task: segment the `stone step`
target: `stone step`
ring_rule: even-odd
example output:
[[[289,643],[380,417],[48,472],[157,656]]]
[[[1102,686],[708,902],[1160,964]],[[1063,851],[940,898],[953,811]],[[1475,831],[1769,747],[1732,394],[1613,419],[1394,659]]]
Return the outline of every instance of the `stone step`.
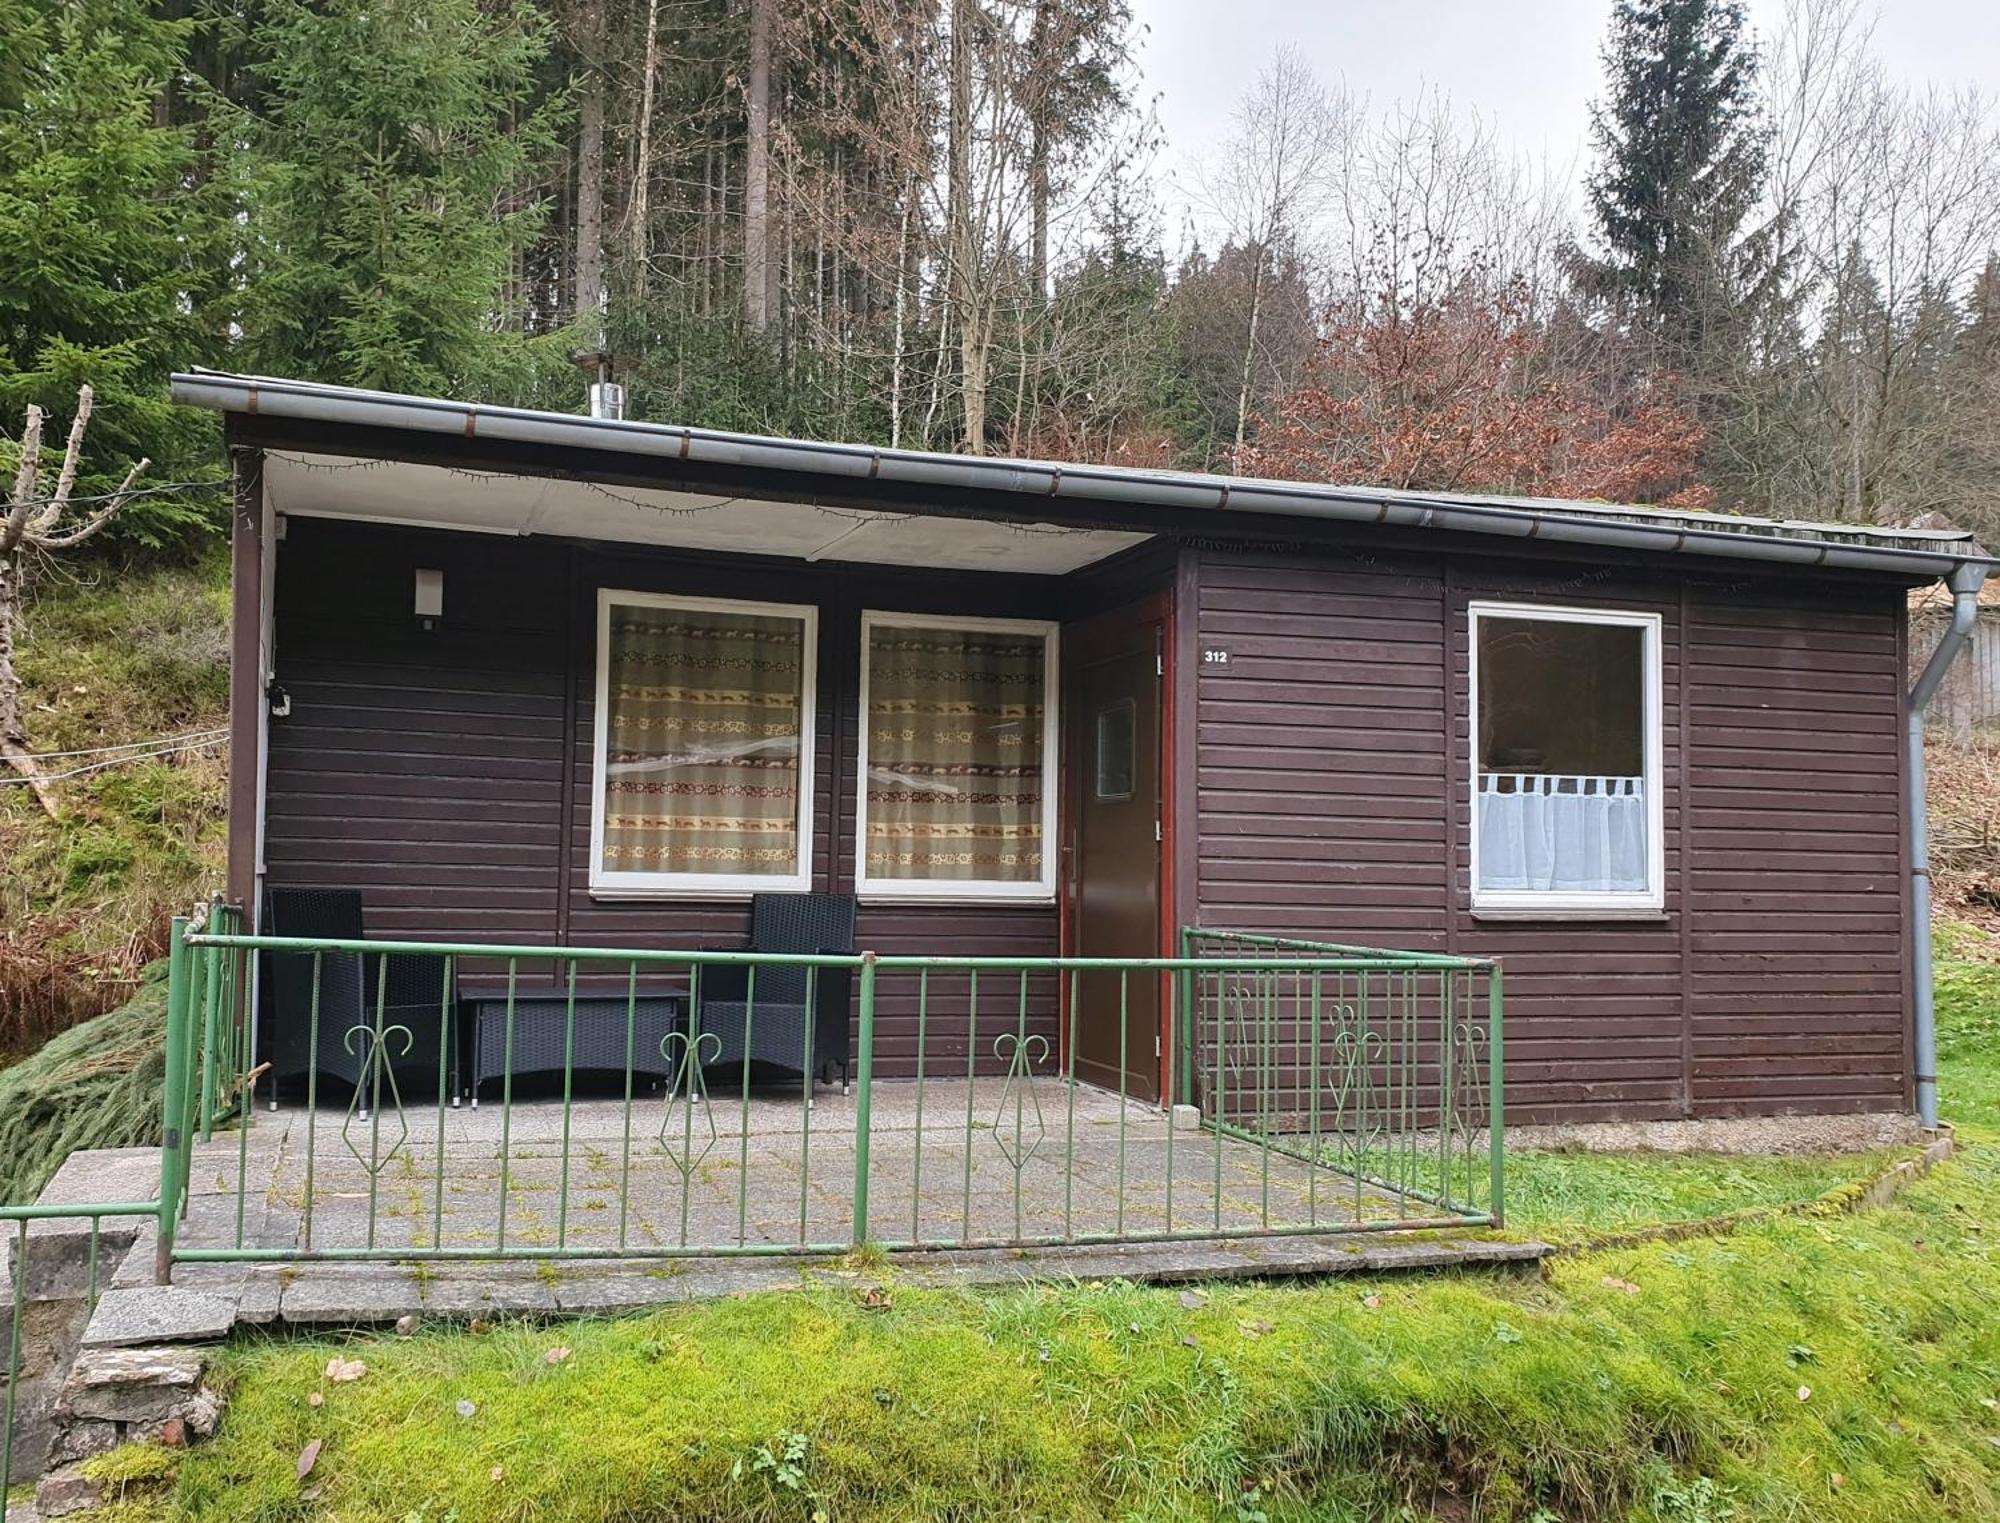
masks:
[[[151,1220],[144,1217],[102,1217],[94,1233],[90,1217],[62,1217],[30,1222],[24,1243],[19,1229],[0,1231],[0,1304],[0,1357],[15,1337],[12,1291],[18,1286],[24,1303],[19,1334],[20,1366],[15,1398],[15,1438],[11,1482],[26,1482],[40,1477],[57,1434],[56,1406],[65,1373],[90,1321],[92,1293],[105,1293]],[[159,1152],[153,1148],[82,1150],[67,1158],[36,1199],[40,1206],[135,1204],[158,1198]]]

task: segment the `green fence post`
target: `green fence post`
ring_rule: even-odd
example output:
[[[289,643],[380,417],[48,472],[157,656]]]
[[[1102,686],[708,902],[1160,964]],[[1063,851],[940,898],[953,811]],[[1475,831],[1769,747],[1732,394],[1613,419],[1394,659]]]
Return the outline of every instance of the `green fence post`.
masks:
[[[1504,1221],[1504,1087],[1503,1038],[1503,984],[1501,967],[1495,962],[1489,973],[1489,1076],[1490,1215],[1494,1226],[1502,1226]]]
[[[860,975],[859,1052],[856,1070],[855,1169],[852,1242],[857,1249],[865,1244],[868,1233],[869,1154],[872,1110],[872,1076],[875,1014],[876,954],[872,951],[863,951]]]
[[[219,1032],[222,986],[220,960],[216,948],[202,948],[194,960],[201,1026],[199,1107],[196,1116],[196,1127],[203,1142],[211,1140],[216,1097]],[[212,903],[202,925],[205,933],[218,931],[216,905]]]
[[[13,1282],[6,1362],[0,1366],[0,1375],[5,1375],[4,1402],[0,1402],[0,1523],[5,1523],[8,1506],[7,1495],[11,1486],[15,1427],[20,1379],[22,1333],[26,1308],[25,1291],[28,1280],[27,1254],[29,1241],[29,1220],[23,1217],[17,1224],[11,1264]]]
[[[1181,1104],[1194,1105],[1195,1028],[1194,979],[1191,970],[1183,967],[1175,976],[1179,991],[1178,1030],[1181,1069],[1179,1090]],[[1194,932],[1192,927],[1182,927],[1180,937],[1180,955],[1184,960],[1194,957]]]
[[[183,1154],[189,1141],[184,1133],[189,1076],[190,954],[185,942],[187,918],[174,916],[170,928],[169,965],[158,1229],[155,1266],[156,1283],[170,1283],[173,1241],[179,1214],[179,1197],[183,1176]]]

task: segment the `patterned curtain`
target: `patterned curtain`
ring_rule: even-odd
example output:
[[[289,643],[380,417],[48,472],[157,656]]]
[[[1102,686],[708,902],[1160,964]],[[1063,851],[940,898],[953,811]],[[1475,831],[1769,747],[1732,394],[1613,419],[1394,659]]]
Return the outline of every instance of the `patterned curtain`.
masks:
[[[804,636],[803,619],[710,610],[613,604],[610,616],[605,824],[601,867],[604,871],[724,874],[785,874],[797,871]]]
[[[870,629],[866,851],[866,875],[872,879],[1018,883],[1038,881],[1042,871],[1043,738],[1045,722],[1045,639],[1038,634],[876,624]]]

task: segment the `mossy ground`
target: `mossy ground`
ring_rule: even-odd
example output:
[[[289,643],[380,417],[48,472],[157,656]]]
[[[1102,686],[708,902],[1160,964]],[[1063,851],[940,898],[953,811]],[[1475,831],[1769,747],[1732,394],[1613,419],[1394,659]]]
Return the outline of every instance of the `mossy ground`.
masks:
[[[121,1492],[126,1489],[164,1484],[175,1478],[180,1458],[174,1450],[155,1443],[126,1443],[105,1453],[83,1461],[80,1468],[84,1476],[108,1492]]]
[[[2000,1285],[1991,1225],[2000,1221],[2000,1145],[1981,1140],[1887,1211],[1786,1217],[1716,1238],[1560,1259],[1544,1281],[1447,1276],[1187,1292],[1114,1283],[979,1294],[898,1290],[888,1310],[866,1310],[853,1292],[818,1289],[714,1303],[616,1322],[238,1347],[225,1361],[233,1392],[223,1436],[184,1461],[172,1505],[189,1517],[398,1519],[809,1518],[1097,1518],[1988,1519],[2000,1513],[2000,1324],[1991,1313]],[[333,1353],[366,1361],[363,1380],[329,1385],[322,1374]],[[312,1439],[324,1444],[304,1503],[294,1461]]]

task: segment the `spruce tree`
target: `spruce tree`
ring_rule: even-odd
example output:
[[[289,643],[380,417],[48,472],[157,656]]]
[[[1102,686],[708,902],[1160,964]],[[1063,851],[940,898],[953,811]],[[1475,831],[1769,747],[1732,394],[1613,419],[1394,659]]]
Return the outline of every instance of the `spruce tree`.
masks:
[[[218,331],[205,321],[223,265],[223,219],[205,193],[194,141],[185,129],[157,124],[156,105],[180,73],[192,23],[159,19],[145,0],[0,0],[0,418],[18,418],[30,404],[59,415],[70,411],[80,385],[93,387],[97,411],[81,461],[80,499],[112,488],[132,458],[150,457],[156,481],[212,474],[217,466],[214,422],[169,404],[165,379],[172,368],[213,358]],[[155,540],[178,533],[213,494],[136,500],[119,531],[128,538]]]
[[[1777,281],[1770,233],[1752,223],[1766,174],[1767,133],[1758,96],[1758,56],[1739,0],[1617,0],[1603,57],[1609,80],[1608,97],[1593,108],[1593,139],[1598,163],[1588,185],[1604,257],[1585,266],[1590,284],[1667,344],[1671,363],[1697,363],[1710,344],[1742,336],[1742,321],[1772,296]]]
[[[262,10],[252,42],[256,85],[250,106],[234,115],[244,147],[239,185],[247,210],[239,358],[246,368],[331,382],[434,394],[504,394],[520,390],[501,299],[517,255],[539,231],[543,204],[531,191],[555,148],[555,114],[541,95],[541,67],[549,46],[549,26],[522,0],[274,0]]]

